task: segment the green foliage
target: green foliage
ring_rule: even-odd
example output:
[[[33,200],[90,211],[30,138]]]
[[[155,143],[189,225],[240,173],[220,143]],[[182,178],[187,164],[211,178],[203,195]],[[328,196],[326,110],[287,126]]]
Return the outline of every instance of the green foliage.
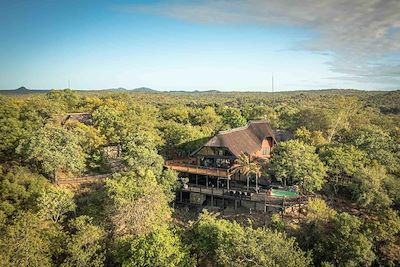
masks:
[[[385,210],[375,218],[370,221],[367,226],[369,235],[372,239],[374,243],[374,251],[378,258],[377,261],[380,266],[398,266],[400,262],[400,246],[399,242],[400,224],[400,217],[397,211],[392,210],[388,209],[390,210]]]
[[[171,211],[168,205],[167,199],[162,190],[158,184],[154,175],[151,171],[147,171],[138,174],[134,173],[116,174],[106,182],[106,194],[110,201],[108,210],[111,222],[112,222],[115,236],[148,234],[153,231],[153,229],[162,224],[170,218]]]
[[[282,233],[274,232],[268,229],[253,229],[249,227],[243,228],[239,224],[217,219],[209,213],[203,213],[194,227],[196,245],[198,246],[196,250],[200,256],[208,258],[209,261],[214,262],[221,266],[308,266],[310,262],[309,258],[305,256],[305,253],[299,249],[294,239],[288,237]]]
[[[338,145],[336,146],[326,146],[320,149],[319,153],[322,160],[328,168],[329,181],[334,187],[336,193],[338,189],[338,185],[345,185],[349,183],[354,176],[357,171],[365,166],[368,162],[367,157],[363,151],[361,151],[352,145]]]
[[[156,109],[148,106],[143,106],[136,103],[128,103],[118,100],[108,99],[92,113],[95,124],[100,130],[110,144],[122,144],[126,137],[133,133],[140,131],[144,131],[151,135],[151,139],[154,140],[157,146],[161,144],[161,140],[158,133],[155,128],[156,121],[158,114]]]
[[[174,200],[175,196],[175,191],[178,187],[179,186],[178,175],[175,171],[170,169],[167,169],[162,172],[162,175],[158,176],[157,177],[157,181],[160,186],[162,189],[165,195],[170,202]]]
[[[56,103],[61,107],[63,111],[74,111],[75,109],[78,105],[80,100],[79,97],[78,93],[69,89],[66,89],[62,90],[52,90],[48,93],[46,94],[46,98],[51,102]]]
[[[25,160],[34,162],[40,165],[40,170],[47,174],[55,180],[57,180],[57,174],[62,171],[66,172],[79,173],[85,169],[85,158],[86,156],[82,148],[79,144],[79,138],[74,134],[61,127],[51,126],[47,126],[35,132],[30,138],[21,141],[17,151]]]
[[[105,231],[98,226],[92,224],[92,219],[87,216],[81,216],[69,222],[69,225],[72,233],[68,238],[66,242],[66,250],[67,256],[62,266],[91,267],[104,266],[105,256],[104,248]]]
[[[326,264],[330,263],[336,266],[370,266],[375,259],[375,255],[373,251],[373,244],[364,231],[362,221],[358,218],[345,212],[341,213],[337,213],[326,205],[325,201],[319,200],[314,200],[308,204],[307,211],[308,211],[306,223],[303,227],[298,238],[303,247],[313,250],[314,261],[317,266],[322,263]]]
[[[369,167],[360,169],[354,176],[354,181],[352,185],[352,192],[353,196],[360,205],[365,208],[376,211],[380,209],[389,207],[391,205],[392,201],[384,187],[385,180],[387,179],[387,176],[385,168],[379,165],[375,164]]]
[[[146,132],[138,132],[130,135],[125,139],[122,149],[123,158],[129,170],[138,172],[141,170],[151,170],[157,176],[161,174],[162,169],[164,161],[162,157],[157,153],[155,141],[151,139],[151,135]]]
[[[306,190],[311,191],[320,190],[324,182],[324,178],[326,174],[326,168],[321,161],[315,151],[315,147],[306,144],[297,140],[291,140],[286,142],[282,142],[273,152],[273,157],[271,161],[271,167],[275,174],[278,181],[282,181],[286,185],[287,183],[292,184],[301,184]]]
[[[0,238],[0,265],[5,267],[26,266],[52,266],[51,239],[46,230],[47,225],[46,225],[35,215],[29,212],[20,213],[7,227]]]
[[[210,135],[211,133],[210,129],[206,127],[204,128],[197,126],[193,126],[189,124],[180,124],[176,122],[172,121],[167,121],[161,124],[160,129],[163,135],[165,142],[163,149],[165,154],[170,157],[176,156],[181,157],[189,154],[199,147],[204,142],[204,138]]]
[[[302,141],[306,144],[313,146],[318,146],[326,144],[328,142],[323,135],[324,134],[320,131],[312,131],[312,132],[308,130],[304,127],[300,127],[295,131],[294,138],[295,138]]]
[[[99,129],[84,124],[76,121],[67,121],[67,123],[63,126],[75,135],[79,137],[79,143],[87,157],[86,158],[87,162],[86,165],[93,169],[95,168],[99,168],[101,163],[101,148],[106,142],[105,137],[101,135]]]
[[[219,127],[219,126],[221,122],[221,118],[216,112],[214,108],[210,106],[208,106],[203,109],[196,109],[191,111],[190,114],[190,121],[192,125],[204,126],[210,128],[214,130]]]
[[[400,204],[399,154],[400,142],[398,92],[326,91],[278,93],[156,93],[75,92],[70,90],[55,90],[43,95],[26,95],[22,97],[0,97],[0,160],[3,166],[0,175],[0,266],[90,266],[115,265],[138,266],[192,266],[197,256],[199,265],[228,266],[301,266],[311,265],[309,256],[299,249],[293,238],[273,231],[249,228],[204,213],[194,225],[184,223],[188,230],[178,233],[173,230],[173,224],[182,225],[178,215],[171,220],[171,210],[167,203],[173,199],[178,178],[176,173],[162,168],[163,160],[157,151],[166,157],[184,157],[194,151],[219,130],[242,126],[249,120],[267,119],[274,128],[290,130],[296,140],[280,143],[274,152],[269,172],[285,183],[303,185],[305,190],[316,191],[322,187],[326,171],[329,185],[342,191],[334,197],[335,205],[350,211],[358,217],[334,210],[320,198],[310,200],[305,210],[306,215],[295,229],[278,215],[272,216],[272,228],[296,235],[301,248],[312,253],[314,266],[398,266],[400,260],[399,231],[400,225],[398,211]],[[122,157],[113,159],[124,173],[116,174],[100,190],[77,194],[76,213],[72,194],[52,186],[41,176],[21,167],[12,167],[18,162],[53,178],[66,174],[78,174],[86,169],[90,172],[102,171],[102,146],[117,146],[122,149]],[[59,118],[70,112],[92,112],[94,125],[87,125],[70,120],[61,127]],[[254,174],[249,160],[241,164],[242,173]]]
[[[189,113],[190,109],[188,107],[182,106],[172,106],[174,107],[170,107],[162,111],[162,117],[166,120],[172,120],[178,123],[180,123],[185,124],[189,122]]]
[[[356,217],[346,213],[342,213],[337,215],[333,221],[333,225],[334,231],[329,235],[325,249],[325,254],[331,254],[325,259],[331,258],[334,263],[339,266],[369,266],[375,258],[375,256],[372,250],[372,243],[362,232],[363,229],[361,221]],[[330,247],[332,249],[328,252]]]
[[[59,188],[61,187],[51,186],[42,192],[40,196],[37,201],[40,216],[45,219],[51,221],[55,223],[61,222],[64,220],[67,213],[75,210],[76,206],[73,197],[74,197],[73,193],[65,189]]]
[[[280,214],[276,213],[273,213],[271,217],[271,228],[272,228],[278,231],[283,231],[285,227],[285,223],[282,218]]]
[[[18,144],[19,139],[23,136],[23,123],[19,120],[20,116],[20,106],[16,100],[3,97],[0,97],[0,157],[2,158],[10,155]]]
[[[319,198],[313,198],[315,199],[310,199],[307,204],[307,209],[306,222],[311,223],[321,222],[324,223],[328,222],[334,218],[337,214],[336,211],[331,208],[327,205],[325,201]]]
[[[243,126],[246,124],[246,120],[242,115],[240,110],[236,108],[233,108],[227,107],[223,109],[221,115],[223,119],[223,123],[226,129],[227,128],[234,128]]]
[[[165,225],[156,229],[152,232],[146,235],[141,235],[126,241],[129,248],[122,259],[122,266],[149,266],[162,267],[189,266],[193,266],[193,265],[186,252],[178,236]]]
[[[8,217],[14,214],[15,212],[23,210],[28,211],[35,211],[37,200],[43,190],[49,188],[50,184],[43,176],[30,172],[27,168],[19,167],[12,167],[8,170],[4,169],[0,169],[0,211],[4,216]]]
[[[367,125],[354,131],[348,132],[345,135],[345,141],[354,145],[360,149],[364,151],[370,160],[375,160],[381,164],[382,166],[386,167],[387,171],[391,173],[399,173],[400,159],[398,155],[399,151],[399,147],[396,143],[393,137],[389,135],[390,134],[377,126],[371,125]]]

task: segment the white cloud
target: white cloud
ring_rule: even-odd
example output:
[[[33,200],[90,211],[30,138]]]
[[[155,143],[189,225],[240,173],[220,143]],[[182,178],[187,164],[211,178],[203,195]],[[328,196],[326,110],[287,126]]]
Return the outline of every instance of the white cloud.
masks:
[[[305,0],[301,1],[293,0],[257,0],[239,1],[231,0],[221,1],[173,2],[144,5],[132,5],[120,6],[119,10],[148,12],[190,21],[198,23],[248,23],[272,26],[277,25],[300,26],[314,29],[319,33],[318,37],[308,41],[303,45],[302,49],[323,53],[331,53],[335,59],[330,63],[332,71],[346,75],[345,79],[350,79],[368,82],[385,80],[395,86],[400,86],[400,64],[391,62],[391,55],[400,55],[400,0]]]

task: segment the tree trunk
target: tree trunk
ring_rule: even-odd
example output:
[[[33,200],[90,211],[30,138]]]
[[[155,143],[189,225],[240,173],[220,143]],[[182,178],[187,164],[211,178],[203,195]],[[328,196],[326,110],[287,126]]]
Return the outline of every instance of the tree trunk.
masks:
[[[247,190],[249,190],[249,175],[246,176],[247,180]]]
[[[53,171],[53,180],[56,185],[58,183],[57,172],[58,171]]]
[[[258,174],[256,174],[256,191],[258,194]]]

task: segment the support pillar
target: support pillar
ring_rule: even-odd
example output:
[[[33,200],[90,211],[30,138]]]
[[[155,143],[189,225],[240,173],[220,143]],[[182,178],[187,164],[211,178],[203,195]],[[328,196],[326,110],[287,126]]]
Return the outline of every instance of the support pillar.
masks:
[[[235,204],[235,210],[237,210],[237,200],[236,199],[234,200]]]
[[[208,189],[208,175],[206,175],[206,186]]]
[[[211,205],[213,208],[214,204],[214,199],[212,194],[211,196]]]
[[[195,177],[196,181],[196,186],[198,186],[198,175],[197,173]]]
[[[228,175],[227,182],[227,189],[229,192],[230,188],[230,178]]]

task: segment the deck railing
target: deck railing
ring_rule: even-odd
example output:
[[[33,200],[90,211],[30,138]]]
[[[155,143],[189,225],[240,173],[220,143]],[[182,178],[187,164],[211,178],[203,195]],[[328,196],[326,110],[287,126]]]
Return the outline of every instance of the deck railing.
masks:
[[[227,169],[211,167],[207,167],[191,164],[186,161],[176,160],[168,160],[165,162],[165,166],[174,170],[184,172],[196,174],[208,175],[222,177],[229,177],[232,173],[231,174],[231,169]]]

